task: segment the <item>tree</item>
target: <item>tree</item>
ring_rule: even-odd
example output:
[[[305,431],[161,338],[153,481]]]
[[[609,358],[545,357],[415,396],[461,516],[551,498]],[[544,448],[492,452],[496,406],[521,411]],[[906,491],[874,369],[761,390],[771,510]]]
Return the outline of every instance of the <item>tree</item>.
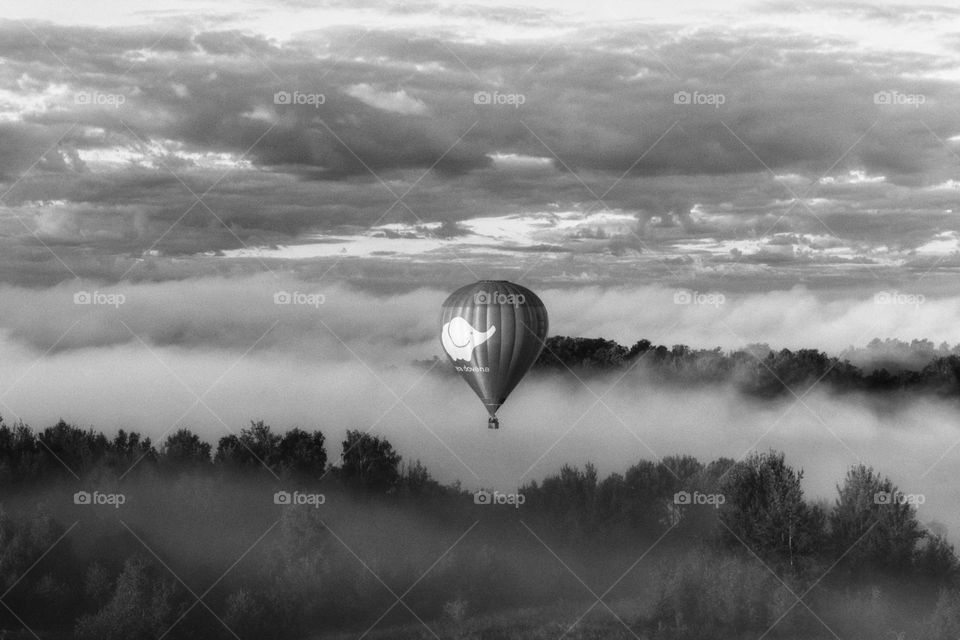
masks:
[[[564,465],[558,474],[546,477],[539,486],[532,484],[525,487],[520,492],[530,500],[530,507],[539,511],[545,516],[551,530],[562,533],[566,542],[578,543],[588,539],[592,539],[596,521],[597,473],[596,468],[588,462],[583,471],[569,465]]]
[[[413,465],[405,464],[401,476],[401,485],[404,495],[421,497],[430,496],[437,496],[443,492],[443,489],[439,483],[432,478],[428,470],[418,458]]]
[[[281,436],[272,432],[271,427],[262,421],[251,421],[250,429],[242,429],[239,435],[230,435],[220,439],[215,457],[216,462],[235,469],[246,467],[253,467],[261,465],[274,470],[277,466],[280,458],[280,448]]]
[[[803,472],[795,470],[786,464],[784,454],[771,451],[767,453],[755,453],[732,467],[720,487],[725,499],[720,509],[720,521],[725,530],[722,535],[730,546],[739,547],[744,544],[757,555],[782,562],[795,571],[800,570],[799,560],[817,549],[823,535],[824,517],[819,509],[806,504],[801,486]]]
[[[670,525],[671,506],[677,486],[677,479],[670,467],[663,463],[656,463],[646,460],[642,460],[628,469],[624,477],[626,492],[626,501],[623,506],[624,513],[629,526],[633,531],[647,537],[657,537]]]
[[[161,464],[167,467],[179,470],[194,467],[201,467],[209,463],[211,459],[211,445],[203,441],[195,434],[188,429],[181,428],[168,437],[161,448],[160,457]]]
[[[624,507],[628,499],[629,493],[624,477],[618,473],[614,473],[601,480],[597,486],[595,504],[599,535],[611,541],[621,540],[628,537],[629,523]]]
[[[107,462],[109,466],[122,472],[126,471],[133,465],[141,461],[155,462],[157,458],[157,453],[152,444],[150,438],[141,439],[140,433],[134,432],[127,433],[122,428],[110,444]]]
[[[695,476],[703,470],[703,466],[695,457],[688,455],[671,455],[663,458],[660,463],[667,471],[670,477],[674,478],[674,486],[678,489],[685,485]]]
[[[4,593],[4,602],[32,626],[41,623],[62,622],[64,618],[69,619],[74,603],[63,584],[70,580],[77,567],[76,557],[69,545],[55,544],[65,533],[65,528],[41,507],[32,516],[15,519],[0,508],[0,593]],[[10,619],[7,608],[0,608],[0,629],[17,622]]]
[[[342,443],[342,465],[340,471],[341,477],[348,483],[370,492],[385,492],[395,487],[400,477],[399,468],[401,457],[387,440],[354,430],[347,430],[346,438]]]
[[[917,542],[923,535],[915,509],[892,482],[875,474],[872,468],[860,464],[849,470],[842,487],[837,487],[839,495],[829,520],[833,553],[836,558],[843,557],[843,562],[850,571],[858,572],[872,568],[883,571],[902,572],[911,570]]]
[[[325,447],[325,436],[319,431],[309,433],[298,428],[294,428],[286,433],[279,443],[279,457],[281,468],[295,475],[319,478],[325,473],[327,458]]]
[[[535,368],[561,369],[582,367],[603,369],[620,367],[629,353],[626,348],[613,341],[600,338],[577,338],[558,336],[553,336],[546,339],[544,348],[535,364]]]
[[[19,422],[11,428],[0,419],[0,487],[36,478],[42,474],[43,466],[43,453],[32,430],[23,423]]]
[[[924,541],[916,552],[915,567],[919,575],[942,586],[952,585],[960,574],[960,565],[953,547],[945,538],[938,535],[927,533]]]
[[[672,505],[672,517],[678,528],[670,537],[677,539],[684,535],[690,542],[716,538],[722,528],[718,524],[719,509],[714,501],[714,505],[692,504],[682,505],[676,504]],[[720,484],[726,473],[736,462],[730,458],[720,458],[704,466],[688,455],[681,459],[690,459],[684,465],[676,465],[677,474],[682,480],[682,490],[693,496],[697,494],[712,496],[721,496]],[[670,457],[664,460],[666,464]]]
[[[95,433],[92,429],[85,431],[68,424],[62,418],[57,424],[44,430],[38,437],[40,448],[47,456],[46,470],[52,470],[66,474],[80,474],[104,458],[111,445],[103,433]]]
[[[77,621],[76,636],[81,640],[152,640],[167,632],[177,619],[176,584],[164,574],[165,570],[158,568],[141,556],[126,560],[123,571],[118,578],[111,598],[96,614],[83,616]]]

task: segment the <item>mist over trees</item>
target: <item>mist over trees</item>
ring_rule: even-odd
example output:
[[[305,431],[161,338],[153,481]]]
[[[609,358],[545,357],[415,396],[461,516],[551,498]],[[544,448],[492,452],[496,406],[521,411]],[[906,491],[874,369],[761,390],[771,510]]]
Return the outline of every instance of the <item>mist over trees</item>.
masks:
[[[960,626],[960,565],[943,535],[921,526],[909,497],[880,473],[862,464],[849,469],[832,504],[813,504],[803,495],[803,470],[792,467],[781,451],[756,452],[739,461],[723,458],[704,463],[686,454],[642,461],[601,479],[593,466],[569,467],[517,489],[522,505],[436,483],[420,460],[410,464],[385,438],[349,429],[334,462],[328,461],[327,440],[319,430],[290,429],[282,434],[260,420],[210,445],[186,428],[168,434],[158,446],[136,433],[120,431],[113,437],[61,421],[36,433],[28,425],[0,423],[0,542],[0,630],[33,629],[40,637],[100,640],[152,638],[307,638],[340,631],[359,633],[377,624],[393,637],[421,637],[425,629],[409,630],[411,613],[437,627],[440,637],[484,637],[481,627],[504,611],[592,600],[584,585],[611,585],[609,598],[636,603],[638,611],[628,620],[633,633],[650,638],[706,638],[755,637],[774,627],[773,637],[824,637],[823,623],[851,638],[877,637],[892,627],[929,640],[948,637]],[[123,504],[82,502],[78,494],[123,495]],[[297,501],[297,496],[322,496],[322,501]]]
[[[566,374],[572,371],[582,376],[594,373],[637,371],[645,373],[658,382],[688,386],[730,384],[745,395],[758,398],[776,398],[817,385],[835,392],[882,394],[901,392],[931,394],[943,397],[960,398],[960,345],[950,346],[945,343],[936,346],[928,340],[914,340],[909,343],[893,339],[874,339],[864,348],[850,348],[835,357],[815,349],[773,349],[767,344],[749,345],[743,349],[726,352],[721,349],[696,349],[683,345],[655,345],[644,339],[629,347],[601,338],[553,336],[549,338],[532,370],[534,374]],[[440,366],[439,370],[453,373],[452,368]]]
[[[604,586],[610,599],[633,603],[627,626],[640,637],[654,639],[758,637],[831,637],[825,626],[850,638],[875,638],[891,632],[932,640],[960,635],[960,564],[943,531],[921,524],[909,495],[868,465],[855,465],[838,481],[833,502],[812,502],[803,493],[803,470],[793,467],[782,451],[755,452],[745,458],[704,461],[682,454],[637,463],[601,478],[594,466],[562,466],[557,472],[518,488],[511,504],[435,481],[421,460],[407,460],[386,439],[350,428],[334,450],[321,430],[294,427],[281,433],[260,420],[210,443],[185,427],[164,435],[160,443],[126,429],[110,435],[62,421],[41,429],[0,421],[0,609],[0,634],[93,640],[153,638],[310,638],[371,630],[370,638],[423,637],[410,611],[445,637],[481,637],[509,611],[535,606],[562,618],[574,602],[590,601]],[[629,348],[605,339],[552,337],[541,355],[533,375],[566,376],[640,371],[661,383],[687,386],[726,384],[753,398],[775,398],[818,382],[834,392],[897,392],[960,396],[960,348],[923,342],[878,341],[833,357],[816,350],[773,350],[762,344],[731,352],[638,342]],[[540,634],[546,621],[531,620],[523,632],[510,613],[502,638]],[[593,627],[597,635],[615,637],[625,629]]]

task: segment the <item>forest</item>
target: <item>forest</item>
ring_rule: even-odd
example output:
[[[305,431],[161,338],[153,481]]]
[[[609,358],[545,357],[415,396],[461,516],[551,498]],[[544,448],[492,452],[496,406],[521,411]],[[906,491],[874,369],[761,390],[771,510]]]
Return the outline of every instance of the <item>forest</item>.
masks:
[[[440,484],[420,461],[405,459],[385,438],[353,428],[335,445],[318,429],[277,430],[258,420],[211,443],[184,426],[155,443],[133,430],[107,434],[61,421],[43,429],[0,421],[0,637],[90,640],[384,638],[838,638],[954,639],[960,635],[960,564],[941,524],[918,521],[916,487],[897,487],[881,472],[859,463],[838,480],[832,501],[810,500],[803,494],[803,470],[792,466],[783,451],[757,451],[739,461],[726,458],[704,461],[682,454],[641,461],[601,478],[594,466],[566,466],[509,494]],[[660,384],[735,384],[742,394],[772,399],[795,387],[824,380],[834,392],[898,391],[956,395],[960,351],[926,342],[877,341],[836,358],[814,350],[773,351],[762,345],[731,353],[638,343],[629,349],[604,339],[552,337],[539,360],[533,376],[579,376],[642,369]]]
[[[773,349],[767,344],[752,344],[738,350],[725,352],[721,349],[696,349],[683,345],[655,345],[645,338],[628,347],[602,338],[588,338],[555,336],[547,339],[534,370],[542,373],[585,373],[639,371],[648,374],[656,383],[689,386],[719,384],[730,384],[747,397],[774,398],[801,391],[815,384],[836,393],[888,394],[892,392],[933,395],[946,398],[960,397],[960,345],[950,346],[945,343],[936,346],[929,340],[902,341],[895,339],[874,339],[862,348],[848,348],[835,357],[815,349]]]
[[[639,461],[624,471],[599,478],[595,467],[562,467],[558,472],[519,488],[520,502],[494,499],[436,482],[421,462],[408,463],[384,438],[349,430],[331,464],[323,433],[295,428],[282,434],[257,421],[212,445],[184,427],[159,443],[123,430],[112,436],[60,422],[37,432],[22,423],[0,426],[0,623],[5,638],[147,639],[170,638],[513,638],[528,637],[751,638],[879,638],[893,630],[904,638],[956,638],[960,630],[958,562],[941,529],[918,522],[913,499],[879,472],[861,465],[850,468],[831,504],[806,500],[802,486],[803,470],[793,468],[780,451],[757,452],[740,461],[722,458],[704,463],[686,455]]]

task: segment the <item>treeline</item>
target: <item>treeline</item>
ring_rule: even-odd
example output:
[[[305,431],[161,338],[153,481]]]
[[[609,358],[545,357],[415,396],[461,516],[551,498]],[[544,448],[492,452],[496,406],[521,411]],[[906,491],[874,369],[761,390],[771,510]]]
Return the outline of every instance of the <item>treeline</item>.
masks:
[[[866,348],[845,350],[839,357],[814,349],[772,349],[766,344],[750,345],[744,349],[727,352],[720,349],[694,349],[684,345],[655,345],[644,339],[629,347],[607,339],[556,336],[548,338],[534,369],[543,372],[580,372],[625,371],[634,367],[661,382],[688,385],[732,384],[741,392],[750,396],[769,398],[799,393],[815,383],[835,392],[863,392],[872,393],[898,391],[935,394],[946,397],[960,397],[960,345],[951,348],[945,344],[935,347],[930,341],[918,340],[907,343],[895,340],[873,340]]]
[[[279,474],[314,476],[322,475],[326,469],[325,437],[319,431],[310,433],[296,427],[282,435],[273,432],[262,421],[253,423],[237,435],[229,435],[220,439],[216,450],[187,429],[181,429],[166,438],[158,450],[148,437],[121,429],[113,439],[92,429],[84,430],[62,421],[37,433],[25,424],[19,423],[11,427],[0,421],[0,487],[51,479],[88,475],[99,469],[125,474],[140,465],[164,471],[196,469],[211,465],[227,470],[239,470],[247,467],[262,466]]]
[[[955,636],[960,627],[958,561],[944,537],[924,528],[917,519],[914,497],[862,464],[849,470],[831,504],[809,502],[802,489],[803,472],[790,466],[781,452],[756,453],[741,461],[722,458],[706,463],[685,455],[638,463],[601,479],[593,466],[571,467],[521,487],[507,500],[480,499],[456,485],[440,485],[421,463],[407,464],[386,439],[348,430],[333,464],[322,432],[295,429],[280,434],[261,421],[217,441],[216,448],[185,428],[167,436],[158,447],[141,435],[122,431],[112,438],[62,422],[37,432],[22,424],[0,423],[0,594],[0,632],[30,629],[41,637],[99,640],[153,638],[303,638],[338,629],[364,630],[409,621],[410,614],[396,599],[451,637],[464,616],[519,607],[593,599],[582,585],[617,585],[610,597],[637,598],[648,605],[629,625],[652,638],[758,637],[773,626],[772,638],[825,636],[822,622],[848,638],[877,638],[894,628],[928,640]],[[75,504],[75,491],[124,494],[123,506]],[[306,505],[277,501],[278,491],[324,496]]]

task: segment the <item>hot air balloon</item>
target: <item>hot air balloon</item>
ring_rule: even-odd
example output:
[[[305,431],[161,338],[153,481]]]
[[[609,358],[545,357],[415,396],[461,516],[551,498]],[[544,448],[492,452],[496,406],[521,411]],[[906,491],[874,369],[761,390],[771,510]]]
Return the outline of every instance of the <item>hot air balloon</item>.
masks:
[[[441,331],[441,345],[454,366],[481,400],[489,413],[488,428],[500,428],[496,412],[539,356],[549,329],[547,313],[541,300],[529,289],[506,281],[483,280],[459,289],[449,296],[442,306]]]

